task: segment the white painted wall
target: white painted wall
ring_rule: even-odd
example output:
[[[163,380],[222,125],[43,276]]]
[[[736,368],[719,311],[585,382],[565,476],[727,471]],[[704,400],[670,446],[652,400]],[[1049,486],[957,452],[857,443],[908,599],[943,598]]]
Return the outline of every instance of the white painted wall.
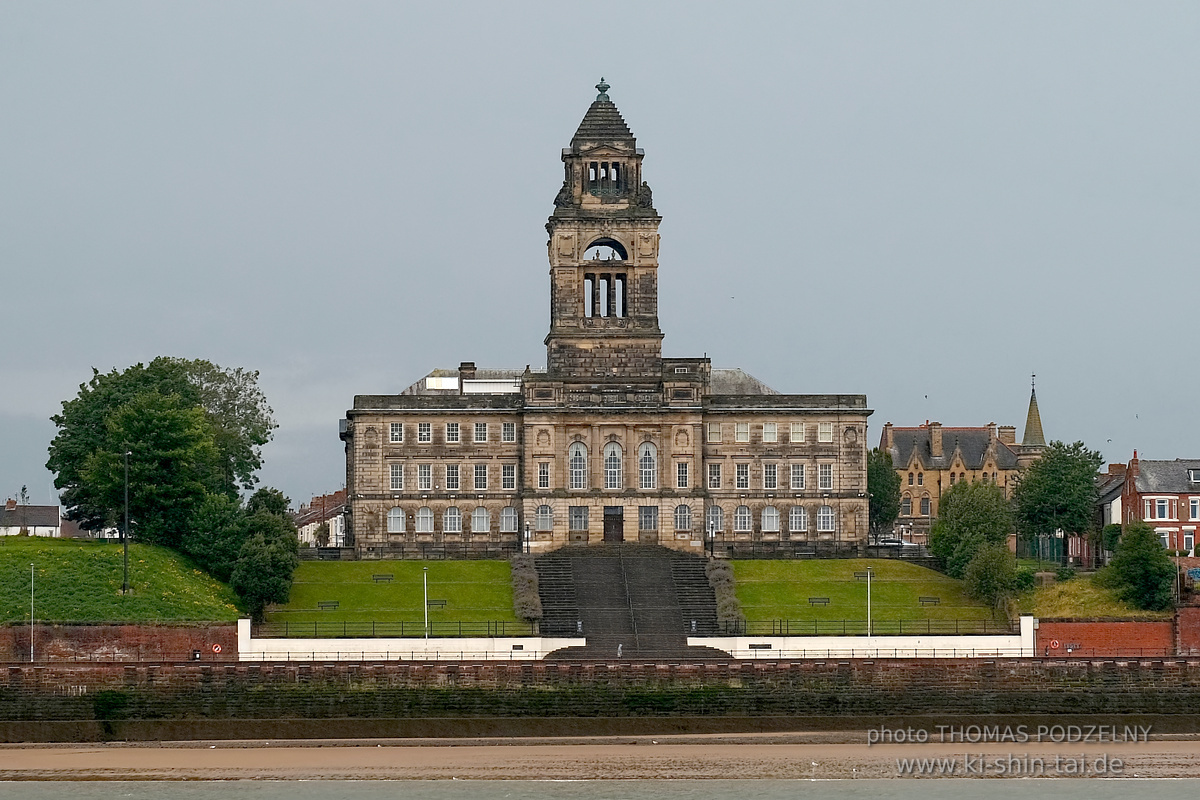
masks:
[[[538,660],[553,650],[586,644],[583,638],[512,637],[446,638],[271,638],[252,638],[251,620],[243,619],[238,621],[238,655],[240,661],[344,661],[375,660],[394,661],[425,660]]]
[[[709,647],[728,652],[732,657],[744,659],[819,658],[951,658],[998,657],[1034,657],[1034,636],[1035,622],[1033,616],[1021,616],[1018,635],[926,635],[904,636],[783,636],[688,637],[688,645]]]

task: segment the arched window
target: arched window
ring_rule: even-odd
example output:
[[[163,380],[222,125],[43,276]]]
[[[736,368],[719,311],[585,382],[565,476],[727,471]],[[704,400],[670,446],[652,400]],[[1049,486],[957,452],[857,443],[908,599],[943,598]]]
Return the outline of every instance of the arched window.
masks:
[[[482,506],[478,506],[472,511],[471,526],[472,533],[486,533],[490,531],[490,515],[486,507]]]
[[[776,507],[772,506],[766,506],[762,512],[762,530],[765,532],[778,532],[780,529],[780,520],[779,513]]]
[[[917,477],[917,485],[923,485],[923,473],[918,472]]]
[[[611,442],[604,447],[604,459],[605,489],[621,489],[623,484],[622,475],[622,448],[615,442]]]
[[[458,507],[451,506],[446,509],[444,513],[443,524],[443,531],[446,533],[460,533],[462,530],[462,518],[461,513]]]
[[[500,528],[501,532],[516,532],[518,529],[518,513],[515,507],[506,507],[501,511],[500,522]]]
[[[654,444],[647,442],[639,446],[639,486],[643,489],[657,489],[657,452]]]
[[[434,528],[434,517],[432,509],[426,506],[418,509],[416,516],[416,533],[432,533]]]
[[[398,507],[394,507],[389,510],[387,517],[387,533],[401,533],[405,532],[405,515],[403,510]]]
[[[568,454],[569,480],[568,485],[570,489],[585,489],[587,484],[587,449],[582,443],[576,442],[569,447]]]
[[[794,533],[807,532],[808,525],[807,518],[807,510],[802,506],[791,506],[789,513],[789,530]]]
[[[676,531],[690,531],[692,527],[692,515],[691,506],[684,504],[676,506],[674,513],[674,522]]]
[[[818,510],[817,521],[817,528],[818,532],[833,532],[835,529],[835,520],[834,509],[830,506],[824,505]]]
[[[911,485],[910,486],[914,484],[914,473],[910,472],[908,474],[908,485]]]
[[[920,501],[920,514],[923,516],[929,516],[931,508],[930,496],[923,496]]]
[[[912,499],[910,495],[906,494],[902,498],[900,514],[903,516],[911,516],[912,512]]]
[[[956,474],[952,472],[951,471],[949,478],[949,482],[951,486],[955,485],[956,481]]]
[[[708,529],[714,532],[719,532],[724,530],[723,513],[723,509],[719,506],[708,506],[707,515],[707,521]]]
[[[553,513],[550,505],[542,505],[537,508],[535,520],[535,526],[537,531],[549,531],[553,530]]]
[[[735,510],[734,521],[734,530],[738,532],[752,531],[752,518],[750,510],[748,506],[742,505]]]

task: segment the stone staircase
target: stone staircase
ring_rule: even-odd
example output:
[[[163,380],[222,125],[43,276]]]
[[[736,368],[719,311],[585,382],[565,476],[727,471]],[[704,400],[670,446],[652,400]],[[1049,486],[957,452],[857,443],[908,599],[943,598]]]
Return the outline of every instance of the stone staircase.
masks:
[[[575,591],[572,564],[569,555],[560,550],[535,559],[535,567],[538,577],[538,590],[543,613],[539,628],[541,635],[552,637],[578,636],[580,617]]]

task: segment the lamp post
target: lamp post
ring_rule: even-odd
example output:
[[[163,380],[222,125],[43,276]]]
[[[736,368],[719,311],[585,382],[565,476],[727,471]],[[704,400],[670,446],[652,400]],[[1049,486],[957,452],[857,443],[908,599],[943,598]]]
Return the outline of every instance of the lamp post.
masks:
[[[128,552],[129,526],[129,457],[131,453],[127,450],[124,454],[124,523],[122,536],[123,542],[123,572],[122,595],[128,594],[129,589]]]
[[[428,640],[429,636],[429,623],[427,579],[428,579],[428,567],[423,567],[423,595],[424,601],[423,605],[424,609],[424,631],[425,639]]]
[[[527,553],[527,554],[531,552],[531,531],[529,522],[526,521],[524,526],[523,547],[523,552]]]
[[[708,516],[706,523],[706,548],[708,556],[713,558],[715,546],[715,526],[714,521],[711,516]]]
[[[31,565],[31,613],[30,636],[30,662],[32,663],[34,659],[34,623],[35,619],[34,614],[34,579],[35,575],[33,562]]]

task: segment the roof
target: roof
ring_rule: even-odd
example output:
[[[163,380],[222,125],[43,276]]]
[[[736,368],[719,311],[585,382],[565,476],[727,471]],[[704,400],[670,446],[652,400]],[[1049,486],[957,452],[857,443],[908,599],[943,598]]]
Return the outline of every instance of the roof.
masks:
[[[1036,390],[1032,389],[1026,424],[1022,443],[1023,447],[1045,447],[1046,443],[1036,399]]]
[[[1189,470],[1200,471],[1200,459],[1178,459],[1171,461],[1138,460],[1138,471],[1135,481],[1135,489],[1140,493],[1166,493],[1173,494],[1200,491],[1200,482],[1189,481]]]
[[[1098,500],[1101,504],[1110,502],[1122,495],[1125,479],[1125,473],[1110,473],[1098,474],[1095,479]]]
[[[899,470],[907,467],[914,452],[919,462],[927,469],[947,469],[953,464],[955,452],[959,452],[962,463],[968,469],[982,469],[990,447],[994,447],[994,463],[998,469],[1015,470],[1018,464],[1017,455],[1005,444],[993,436],[989,427],[941,427],[943,447],[943,456],[935,457],[931,454],[930,427],[921,426],[910,428],[892,427],[893,445],[891,452],[894,466]]]
[[[711,393],[725,395],[780,395],[778,391],[768,386],[743,370],[736,368],[713,368],[711,372]]]
[[[636,140],[617,108],[605,92],[608,87],[602,80],[596,87],[602,91],[586,113],[571,141],[571,148],[578,151],[584,143],[596,144],[617,144],[623,149],[636,149]]]
[[[0,505],[0,528],[41,527],[60,527],[59,506],[55,505],[46,506],[40,505],[17,505],[13,510]]]

